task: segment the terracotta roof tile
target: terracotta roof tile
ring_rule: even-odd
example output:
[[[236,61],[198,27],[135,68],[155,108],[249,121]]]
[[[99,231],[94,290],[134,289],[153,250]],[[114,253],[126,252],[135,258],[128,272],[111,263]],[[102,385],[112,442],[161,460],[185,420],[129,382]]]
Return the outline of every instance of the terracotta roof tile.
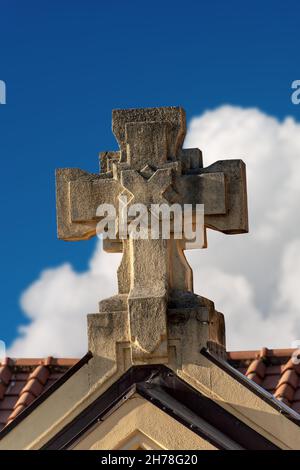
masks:
[[[261,384],[264,378],[266,370],[266,366],[263,359],[259,358],[261,359],[256,359],[250,363],[245,375],[250,379],[251,379],[258,384]]]
[[[16,409],[21,406],[27,407],[25,406],[27,406],[36,398],[35,395],[29,392],[24,392],[24,389],[21,394],[14,407],[14,409]]]
[[[0,410],[12,410],[14,407],[18,397],[8,396],[4,397],[0,402]]]
[[[296,371],[292,369],[288,369],[283,372],[280,378],[280,380],[278,386],[279,386],[283,384],[288,384],[295,389],[297,388],[299,381],[299,377]]]
[[[0,366],[0,430],[11,421],[76,363],[79,359],[49,358],[43,359],[6,359]],[[300,352],[293,349],[272,349],[262,348],[261,350],[228,352],[228,360],[230,364],[242,373],[292,408],[300,414],[300,364],[295,363],[294,359]]]
[[[8,424],[14,420],[18,415],[19,414],[26,408],[26,406],[25,404],[21,404],[14,408],[14,409],[7,418],[5,425]],[[30,404],[29,402],[28,405]]]
[[[270,365],[270,361],[268,364],[268,366],[266,372],[266,376],[274,376],[272,375],[280,376],[282,372],[282,366],[280,365]]]
[[[11,413],[10,410],[3,410],[5,411],[1,411],[0,416],[0,429],[1,429],[6,425],[8,421],[7,421],[10,414]]]
[[[8,365],[5,365],[0,367],[0,378],[2,384],[3,382],[6,386],[8,384],[11,378],[12,373]]]
[[[0,369],[0,400],[3,399],[5,393],[10,381],[12,373],[8,365],[7,364],[7,360],[6,363],[1,366]]]
[[[300,356],[300,351],[292,349],[271,349],[263,348],[259,351],[241,351],[228,353],[228,360],[231,365],[240,371],[245,371],[244,374],[250,379],[254,381],[263,388],[274,395],[278,399],[300,413],[300,363],[298,364]]]
[[[49,377],[50,373],[48,366],[41,365],[37,367],[36,367],[29,377],[29,380],[34,379],[32,380],[36,379],[40,384],[44,385],[47,381],[48,377]]]
[[[29,375],[28,372],[21,373],[17,372],[19,373],[14,373],[11,378],[11,380],[16,381],[27,381],[28,375]]]
[[[264,379],[260,385],[266,390],[270,392],[276,391],[275,390],[279,380],[279,376],[277,375],[266,375]]]
[[[294,398],[294,402],[300,401],[300,387],[295,391]]]
[[[26,385],[26,381],[16,381],[12,380],[7,387],[5,393],[5,395],[14,395],[18,396],[22,391],[25,385]]]
[[[274,396],[278,399],[290,405],[293,401],[293,397],[295,392],[295,390],[290,384],[286,383],[279,386],[278,387],[275,391]]]
[[[24,388],[23,388],[21,396],[25,393],[23,392],[28,392],[32,394],[32,395],[36,397],[40,395],[42,392],[44,388],[43,384],[41,384],[38,380],[33,378],[33,379],[28,380]]]
[[[75,359],[68,359],[48,357],[44,359],[12,359],[6,358],[0,365],[0,430],[11,421],[48,388],[54,383],[72,366],[79,360]]]

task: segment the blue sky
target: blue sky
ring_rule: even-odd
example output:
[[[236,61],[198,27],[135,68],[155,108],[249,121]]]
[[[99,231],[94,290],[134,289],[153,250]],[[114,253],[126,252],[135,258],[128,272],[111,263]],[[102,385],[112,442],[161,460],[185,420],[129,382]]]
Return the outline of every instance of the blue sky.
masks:
[[[56,240],[54,171],[56,167],[79,167],[94,172],[98,169],[97,152],[117,148],[111,129],[111,112],[112,108],[175,105],[182,105],[186,110],[188,118],[227,103],[260,109],[279,118],[290,115],[299,120],[300,107],[292,104],[290,98],[292,80],[300,79],[299,60],[300,43],[299,22],[300,4],[295,1],[278,2],[202,1],[101,1],[55,0],[31,1],[0,0],[0,79],[7,83],[7,104],[0,107],[0,151],[2,171],[0,190],[1,213],[0,274],[1,296],[1,337],[8,345],[16,335],[18,324],[27,322],[19,306],[19,295],[39,274],[45,267],[54,267],[68,260],[79,270],[84,270],[94,246],[94,242],[68,243]]]

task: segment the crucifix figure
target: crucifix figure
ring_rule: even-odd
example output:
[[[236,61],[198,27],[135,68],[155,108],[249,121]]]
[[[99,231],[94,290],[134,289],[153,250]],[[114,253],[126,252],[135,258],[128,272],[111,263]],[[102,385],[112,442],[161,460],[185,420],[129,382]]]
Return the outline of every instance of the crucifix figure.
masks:
[[[97,210],[102,204],[110,204],[117,209],[122,198],[126,197],[128,208],[133,204],[144,204],[149,210],[151,205],[164,203],[170,206],[175,203],[183,207],[188,204],[194,209],[197,204],[204,204],[204,225],[195,229],[206,231],[207,227],[229,235],[248,232],[248,221],[245,164],[240,160],[219,161],[204,169],[200,149],[182,149],[186,129],[185,114],[182,108],[175,107],[141,109],[113,110],[112,129],[119,145],[119,151],[104,152],[100,156],[101,169],[99,174],[91,174],[78,169],[58,169],[56,176],[58,237],[65,240],[83,240],[94,236],[101,219]],[[192,272],[184,256],[187,241],[184,237],[177,239],[172,232],[169,239],[155,238],[137,239],[129,235],[122,239],[117,234],[115,239],[104,239],[104,249],[109,252],[124,252],[118,271],[118,294],[100,304],[114,311],[116,303],[128,312],[129,337],[138,355],[165,354],[166,347],[168,309],[175,297],[194,298]],[[116,219],[121,216],[116,211]]]

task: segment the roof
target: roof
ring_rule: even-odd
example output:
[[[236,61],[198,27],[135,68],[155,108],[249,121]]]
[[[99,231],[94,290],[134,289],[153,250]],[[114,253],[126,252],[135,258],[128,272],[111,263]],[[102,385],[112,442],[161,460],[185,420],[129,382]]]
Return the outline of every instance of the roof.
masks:
[[[159,408],[196,434],[212,444],[216,449],[227,450],[274,450],[279,448],[256,431],[241,421],[213,400],[207,397],[180,378],[170,369],[163,365],[150,365],[133,366],[127,371],[103,393],[45,444],[41,449],[52,450],[70,450],[97,426],[108,418],[113,411],[120,407],[135,394],[139,395]]]
[[[78,362],[78,359],[58,359],[49,357],[42,359],[16,359],[6,358],[0,365],[0,431],[5,426],[10,423],[30,404],[66,373],[72,366]]]
[[[79,359],[73,358],[49,358],[23,359],[16,359],[6,358],[0,365],[0,431],[8,424],[12,423],[18,415],[39,397],[43,396],[51,386],[56,385],[67,377],[73,368],[79,363]],[[236,370],[273,395],[279,400],[295,411],[300,413],[300,366],[292,359],[295,355],[295,349],[272,349],[262,348],[261,350],[228,352],[228,363]]]
[[[300,351],[293,349],[271,349],[264,348],[254,351],[228,352],[228,362],[236,369],[257,384],[273,395],[278,399],[298,413],[300,413],[300,360],[297,360],[299,354],[300,359]]]

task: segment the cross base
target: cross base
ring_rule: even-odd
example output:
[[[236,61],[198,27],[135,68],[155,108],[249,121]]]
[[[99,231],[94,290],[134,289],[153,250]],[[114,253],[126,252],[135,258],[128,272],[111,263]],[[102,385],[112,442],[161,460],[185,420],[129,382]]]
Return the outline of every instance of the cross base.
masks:
[[[167,333],[155,350],[150,353],[140,348],[138,343],[131,334],[130,317],[128,311],[128,295],[116,295],[100,302],[100,313],[88,315],[88,332],[89,350],[98,357],[104,374],[114,373],[118,370],[126,370],[133,365],[152,364],[168,364],[180,369],[186,364],[201,364],[201,356],[200,351],[202,347],[206,347],[224,358],[226,357],[225,338],[225,326],[223,314],[216,311],[213,302],[203,297],[187,292],[175,292],[170,296],[167,306]],[[143,335],[147,334],[151,335],[151,331],[142,331]],[[147,328],[147,323],[143,322],[143,328]]]

